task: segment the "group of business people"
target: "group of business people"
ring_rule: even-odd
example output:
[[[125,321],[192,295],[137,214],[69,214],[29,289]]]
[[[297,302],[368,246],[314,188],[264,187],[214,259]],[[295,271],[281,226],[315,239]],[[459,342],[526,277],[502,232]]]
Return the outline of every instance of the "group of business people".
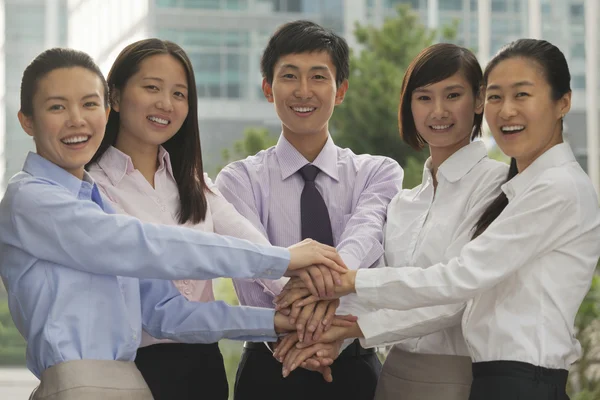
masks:
[[[417,151],[430,148],[420,186],[402,190],[403,171],[395,160],[377,155],[357,155],[333,144],[327,121],[349,90],[349,49],[344,39],[311,21],[295,21],[282,25],[271,37],[261,58],[262,90],[281,120],[282,132],[276,146],[225,167],[213,182],[203,173],[194,71],[187,55],[179,45],[159,39],[145,39],[127,46],[118,56],[106,79],[88,54],[60,47],[42,52],[23,72],[19,118],[24,131],[33,138],[37,151],[28,155],[22,171],[11,179],[0,205],[0,273],[8,292],[11,316],[27,343],[27,367],[42,381],[30,397],[37,400],[103,399],[227,399],[228,391],[223,359],[216,343],[222,338],[245,341],[234,389],[234,399],[443,399],[447,400],[566,399],[568,369],[581,353],[573,328],[576,313],[589,287],[600,252],[600,210],[594,188],[563,139],[563,120],[571,105],[570,72],[562,52],[544,40],[521,39],[504,46],[483,71],[472,52],[454,44],[436,44],[425,49],[411,62],[402,83],[398,113],[400,137]],[[234,307],[214,300],[211,278],[232,277],[241,306]],[[480,137],[484,114],[496,142],[511,159],[511,166],[489,159]],[[373,346],[394,345],[382,367]]]

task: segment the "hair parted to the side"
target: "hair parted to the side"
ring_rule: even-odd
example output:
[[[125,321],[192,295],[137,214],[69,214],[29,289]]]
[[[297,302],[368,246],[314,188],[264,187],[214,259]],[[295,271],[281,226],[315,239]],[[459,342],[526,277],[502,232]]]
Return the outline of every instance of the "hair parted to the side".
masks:
[[[490,74],[494,68],[503,61],[514,58],[521,58],[529,60],[537,64],[550,87],[552,100],[557,101],[571,91],[570,82],[571,78],[568,64],[564,55],[556,46],[544,40],[532,39],[520,39],[503,46],[487,65],[484,74],[484,86],[487,86]],[[502,192],[483,213],[477,223],[472,237],[475,238],[484,232],[487,227],[497,218],[508,204],[507,196]],[[516,160],[512,157],[507,181],[511,179],[518,174]]]
[[[412,113],[412,94],[414,90],[442,81],[458,73],[462,73],[470,85],[475,99],[480,93],[483,82],[483,74],[479,63],[475,55],[469,49],[448,43],[438,43],[425,48],[412,60],[403,78],[398,114],[400,136],[406,143],[416,150],[420,150],[426,145],[426,141],[417,131]],[[471,136],[471,140],[481,135],[481,127],[484,115],[475,113]]]
[[[139,71],[141,63],[147,58],[157,55],[170,55],[180,62],[186,71],[188,87],[188,101],[189,109],[188,114],[179,131],[171,138],[161,145],[169,152],[173,172],[178,188],[180,198],[179,223],[183,224],[187,222],[198,223],[205,219],[207,208],[207,201],[205,193],[207,189],[203,174],[203,167],[199,132],[197,94],[195,77],[191,62],[185,51],[178,45],[172,42],[155,38],[151,38],[134,42],[123,49],[115,61],[108,75],[108,83],[111,93],[111,102],[115,101],[113,97],[117,91],[122,93],[129,79]],[[111,108],[104,138],[97,152],[87,166],[101,159],[108,148],[116,143],[119,130],[120,120],[120,114]]]
[[[349,48],[346,40],[332,31],[313,22],[305,20],[297,20],[283,25],[272,35],[261,57],[261,72],[267,83],[272,84],[274,75],[274,68],[278,60],[282,57],[290,54],[294,54],[326,51],[328,52],[336,69],[336,83],[338,88],[349,76]]]
[[[107,82],[100,69],[91,57],[85,52],[67,48],[51,48],[40,53],[26,68],[22,77],[20,93],[20,110],[25,116],[33,116],[33,98],[37,91],[37,86],[40,80],[48,74],[56,69],[80,67],[88,70],[96,74],[100,79],[104,88],[104,107],[108,107],[109,102]]]

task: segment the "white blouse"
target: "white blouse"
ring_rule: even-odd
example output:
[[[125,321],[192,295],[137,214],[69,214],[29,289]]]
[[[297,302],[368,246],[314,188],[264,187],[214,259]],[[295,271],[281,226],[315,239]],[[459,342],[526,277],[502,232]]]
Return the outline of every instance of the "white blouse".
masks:
[[[471,240],[475,224],[489,204],[501,193],[500,187],[506,180],[509,165],[489,159],[483,142],[476,141],[460,149],[440,165],[436,177],[438,183],[434,193],[431,158],[425,164],[422,183],[413,189],[405,189],[396,196],[389,205],[385,235],[385,264],[399,267],[410,266],[425,268],[439,262],[446,262],[459,255],[463,246]],[[404,351],[433,354],[458,355],[469,356],[460,326],[460,318],[466,302],[437,309],[400,311],[383,309],[376,312],[357,312],[361,329],[364,335],[363,346],[387,345],[424,332],[420,323],[423,319],[423,312],[441,313],[440,317],[453,314],[454,320],[445,319],[446,324],[437,326],[429,323],[431,333],[421,337],[413,337],[396,345]]]
[[[458,256],[446,263],[439,263],[428,268],[409,267],[401,268],[382,268],[357,272],[356,289],[358,297],[378,307],[402,310],[444,304],[452,304],[468,301],[462,320],[462,330],[473,362],[501,360],[521,361],[548,368],[567,369],[580,355],[581,350],[574,331],[574,320],[579,307],[589,289],[600,253],[600,210],[596,193],[588,177],[578,164],[568,144],[563,143],[553,147],[538,158],[526,169],[501,187],[509,201],[507,207],[482,235],[465,245]]]

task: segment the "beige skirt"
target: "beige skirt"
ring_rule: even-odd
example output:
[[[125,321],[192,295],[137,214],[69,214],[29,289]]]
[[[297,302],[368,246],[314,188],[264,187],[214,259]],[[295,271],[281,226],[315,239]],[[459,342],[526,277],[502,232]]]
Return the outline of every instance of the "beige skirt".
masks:
[[[388,355],[382,369],[376,390],[375,400],[468,400],[472,378],[471,361],[470,357],[412,353],[401,350],[394,346]]]
[[[45,370],[42,375],[40,384],[31,395],[30,400],[153,400],[153,396],[134,362],[95,360],[74,360],[55,365]]]

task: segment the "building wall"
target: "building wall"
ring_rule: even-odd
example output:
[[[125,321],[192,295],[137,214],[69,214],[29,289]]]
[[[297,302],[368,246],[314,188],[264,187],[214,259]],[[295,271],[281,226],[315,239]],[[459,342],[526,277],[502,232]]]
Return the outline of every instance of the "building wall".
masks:
[[[4,103],[5,120],[0,129],[4,129],[4,154],[5,168],[3,181],[5,185],[10,177],[21,170],[26,154],[34,148],[32,139],[23,132],[17,118],[17,113],[20,107],[20,84],[23,71],[33,58],[50,45],[60,45],[65,43],[66,35],[65,23],[64,1],[54,1],[58,9],[54,14],[59,20],[56,25],[60,29],[51,37],[56,43],[47,43],[46,27],[49,23],[47,16],[48,9],[44,0],[4,0],[4,56],[6,61],[3,76],[5,84]]]

